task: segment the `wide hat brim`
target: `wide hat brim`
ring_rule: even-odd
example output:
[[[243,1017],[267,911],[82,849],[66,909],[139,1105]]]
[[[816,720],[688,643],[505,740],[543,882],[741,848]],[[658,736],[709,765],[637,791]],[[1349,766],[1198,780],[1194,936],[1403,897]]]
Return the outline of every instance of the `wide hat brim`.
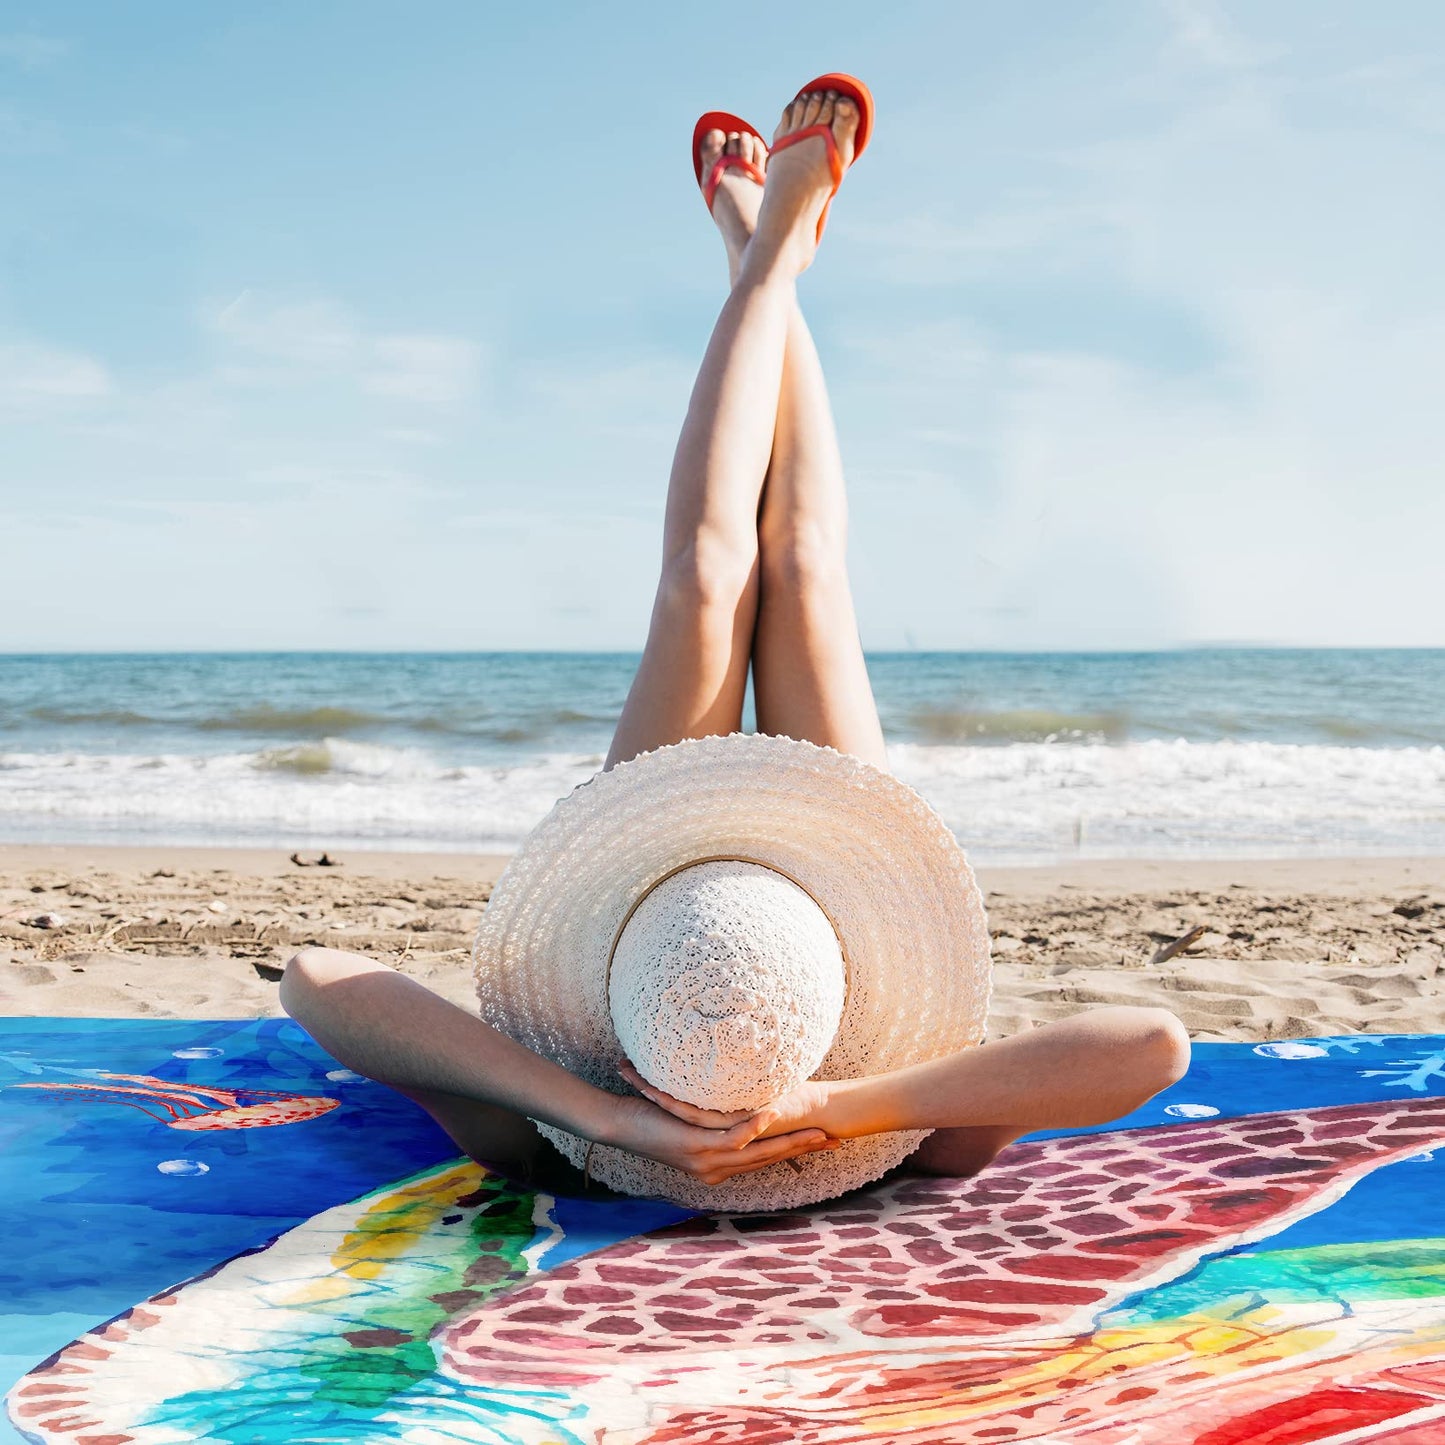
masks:
[[[475,939],[474,970],[483,1018],[508,1035],[603,1090],[631,1093],[617,1071],[623,1056],[608,1007],[607,968],[613,941],[635,902],[662,876],[705,857],[739,857],[777,868],[807,889],[835,926],[847,967],[847,996],[835,1042],[814,1077],[831,1081],[881,1073],[976,1045],[983,1037],[990,990],[989,940],[982,897],[964,854],[946,825],[918,793],[882,769],[831,749],[779,736],[736,734],[689,740],[650,752],[599,774],[558,802],[514,855],[490,898]],[[605,1145],[591,1148],[590,1174],[613,1189],[705,1210],[778,1210],[836,1196],[867,1184],[901,1163],[929,1132],[909,1130],[847,1139],[837,1150],[803,1156],[796,1171],[783,1162],[709,1186],[669,1166]],[[588,1141],[552,1126],[538,1126],[578,1166],[588,1157]]]

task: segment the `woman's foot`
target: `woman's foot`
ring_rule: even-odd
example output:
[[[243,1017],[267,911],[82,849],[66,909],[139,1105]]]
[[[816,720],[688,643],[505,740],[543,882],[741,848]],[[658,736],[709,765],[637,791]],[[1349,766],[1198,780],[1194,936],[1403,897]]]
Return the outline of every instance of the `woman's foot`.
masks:
[[[712,214],[726,246],[731,278],[736,279],[743,252],[754,231],[763,197],[763,187],[742,167],[734,165],[723,170],[712,204]],[[748,133],[728,132],[716,129],[706,133],[699,147],[702,179],[706,182],[719,158],[724,154],[738,156],[761,172],[766,172],[768,150],[761,138]]]
[[[764,199],[756,224],[757,242],[749,249],[759,260],[783,265],[797,275],[810,264],[815,250],[818,221],[836,186],[826,140],[819,134],[770,156]],[[852,162],[859,113],[857,104],[849,97],[831,91],[800,94],[784,111],[774,136],[774,146],[787,135],[817,124],[830,125],[843,170]]]

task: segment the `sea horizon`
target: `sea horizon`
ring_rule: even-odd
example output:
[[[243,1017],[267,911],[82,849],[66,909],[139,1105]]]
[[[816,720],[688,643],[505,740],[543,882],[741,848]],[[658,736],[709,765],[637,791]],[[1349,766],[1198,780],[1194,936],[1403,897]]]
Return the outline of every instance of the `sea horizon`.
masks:
[[[128,647],[124,648],[52,648],[0,650],[0,660],[52,657],[279,656],[436,656],[469,657],[531,655],[536,656],[584,656],[641,657],[641,648],[507,648],[363,647],[247,648]],[[918,647],[864,648],[865,657],[906,656],[1162,656],[1181,652],[1382,653],[1445,654],[1445,646],[1406,644],[1305,644],[1225,641],[1221,642],[1182,642],[1145,648],[1015,647]]]

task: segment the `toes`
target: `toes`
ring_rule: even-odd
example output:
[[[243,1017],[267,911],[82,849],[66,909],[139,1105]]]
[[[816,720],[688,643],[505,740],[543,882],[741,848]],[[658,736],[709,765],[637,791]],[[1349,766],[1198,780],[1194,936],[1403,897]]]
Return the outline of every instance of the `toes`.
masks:
[[[832,119],[833,133],[845,165],[851,163],[854,153],[854,143],[859,116],[858,106],[850,97],[839,97],[835,105]]]
[[[726,143],[726,153],[731,156],[738,156],[742,154],[742,146],[743,136],[738,132],[732,132],[727,134]]]
[[[712,129],[705,133],[700,144],[699,151],[705,170],[711,166],[722,153],[727,140],[725,133],[719,129]]]
[[[823,124],[831,124],[835,113],[835,106],[839,98],[835,92],[829,91],[822,96],[820,105],[814,123]]]
[[[760,171],[765,169],[767,148],[760,136],[749,136],[745,138],[748,143],[748,148],[744,153],[747,160]]]
[[[817,123],[821,109],[825,99],[824,93],[815,92],[799,98],[804,104],[804,110],[798,128],[802,128]]]

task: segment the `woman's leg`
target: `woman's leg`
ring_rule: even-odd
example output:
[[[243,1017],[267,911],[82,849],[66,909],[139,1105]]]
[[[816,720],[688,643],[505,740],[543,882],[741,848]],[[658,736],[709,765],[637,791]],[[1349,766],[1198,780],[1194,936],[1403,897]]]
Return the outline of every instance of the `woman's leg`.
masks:
[[[821,365],[800,309],[791,316],[773,453],[759,522],[760,600],[753,649],[753,673],[759,731],[813,741],[888,768],[886,749],[859,637],[846,565],[847,504],[842,467]]]
[[[841,459],[821,364],[800,308],[790,314],[772,454],[759,517],[760,597],[753,647],[753,677],[759,730],[828,745],[887,768],[886,751],[858,634],[846,564],[847,502]],[[811,97],[799,124],[831,119],[833,102]]]
[[[789,315],[794,303],[794,273],[775,259],[773,266],[759,264],[745,277],[739,275],[718,318],[696,381],[673,462],[665,514],[662,567],[645,650],[618,724],[606,767],[686,737],[731,733],[740,729],[758,595],[757,512],[771,449]],[[733,168],[717,191],[714,213],[725,233],[739,228],[742,213],[754,225],[761,198],[758,185]],[[727,148],[751,160],[750,137],[732,137]],[[714,133],[703,155],[706,165],[722,150],[722,133]]]
[[[769,469],[785,371],[784,355],[797,317],[795,277],[812,260],[812,230],[831,183],[822,139],[790,147],[772,167],[760,209],[755,185],[736,170],[727,172],[713,208],[733,260],[734,286],[715,327],[689,406],[669,485],[662,572],[644,654],[618,726],[606,766],[686,737],[732,732],[739,728],[759,608],[759,501]],[[845,102],[829,118],[845,161],[850,158],[857,108]],[[787,109],[777,135],[819,120],[819,97],[812,97]],[[703,154],[706,168],[715,159],[722,138],[714,134]],[[753,160],[750,141],[734,137],[728,148]]]

